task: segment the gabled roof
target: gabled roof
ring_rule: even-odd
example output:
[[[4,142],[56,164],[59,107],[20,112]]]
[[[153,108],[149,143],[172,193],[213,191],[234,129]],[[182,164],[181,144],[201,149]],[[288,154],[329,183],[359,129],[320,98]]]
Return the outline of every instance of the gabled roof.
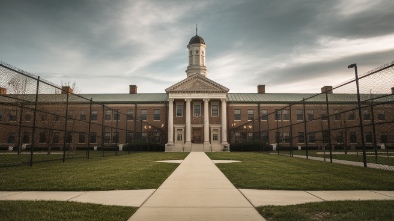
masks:
[[[229,89],[215,82],[200,74],[194,74],[190,75],[185,79],[171,86],[165,90],[168,93],[188,93],[192,92],[193,93],[226,93],[230,90]]]

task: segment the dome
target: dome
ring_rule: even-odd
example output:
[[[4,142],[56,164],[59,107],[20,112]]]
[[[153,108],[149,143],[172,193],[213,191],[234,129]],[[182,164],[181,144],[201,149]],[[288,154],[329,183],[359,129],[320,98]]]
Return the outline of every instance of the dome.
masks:
[[[205,44],[204,39],[201,37],[197,35],[196,35],[190,39],[189,44],[196,44],[194,43],[201,44]]]

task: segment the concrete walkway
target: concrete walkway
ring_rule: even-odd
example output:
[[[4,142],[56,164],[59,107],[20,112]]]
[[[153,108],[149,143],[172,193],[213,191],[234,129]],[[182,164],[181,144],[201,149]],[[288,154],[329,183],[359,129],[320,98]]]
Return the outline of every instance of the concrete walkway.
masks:
[[[230,182],[208,157],[205,153],[199,152],[191,152],[175,171],[167,179],[129,220],[131,221],[166,220],[176,221],[177,220],[204,220],[208,221],[213,220],[220,220],[233,221],[246,220],[250,221],[257,220],[264,220],[264,218],[259,214],[248,200]]]

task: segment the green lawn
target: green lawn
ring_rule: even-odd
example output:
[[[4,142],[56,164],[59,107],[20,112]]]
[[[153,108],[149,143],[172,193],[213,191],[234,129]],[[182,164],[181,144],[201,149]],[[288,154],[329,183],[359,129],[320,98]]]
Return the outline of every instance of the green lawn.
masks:
[[[216,164],[219,168],[237,188],[252,189],[294,190],[394,190],[394,171],[387,171],[375,169],[351,166],[308,160],[290,157],[251,152],[229,152],[225,153],[207,153],[211,159],[220,160],[238,160],[242,163],[220,164]]]
[[[164,181],[176,168],[180,164],[159,163],[153,161],[164,160],[175,160],[184,159],[188,153],[140,152],[128,155],[95,158],[91,159],[78,159],[68,160],[64,163],[58,162],[38,163],[33,166],[4,167],[0,168],[0,191],[15,191],[19,190],[28,191],[61,191],[104,190],[117,190],[140,189],[157,189]]]
[[[320,220],[329,221],[354,221],[377,220],[394,220],[394,200],[389,201],[347,201],[325,202],[311,203],[287,206],[265,206],[256,208],[263,216],[268,221],[316,221]]]
[[[71,202],[43,201],[0,201],[0,220],[5,221],[13,221],[50,220],[86,221],[95,220],[116,221],[127,220],[133,215],[138,208],[131,207],[111,206],[107,206],[94,204]]]

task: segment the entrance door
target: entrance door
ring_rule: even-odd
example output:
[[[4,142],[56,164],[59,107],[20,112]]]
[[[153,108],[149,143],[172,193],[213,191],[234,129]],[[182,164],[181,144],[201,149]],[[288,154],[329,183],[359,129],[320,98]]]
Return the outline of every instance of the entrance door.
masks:
[[[202,128],[193,128],[192,131],[192,143],[201,143],[203,142],[202,135]]]

